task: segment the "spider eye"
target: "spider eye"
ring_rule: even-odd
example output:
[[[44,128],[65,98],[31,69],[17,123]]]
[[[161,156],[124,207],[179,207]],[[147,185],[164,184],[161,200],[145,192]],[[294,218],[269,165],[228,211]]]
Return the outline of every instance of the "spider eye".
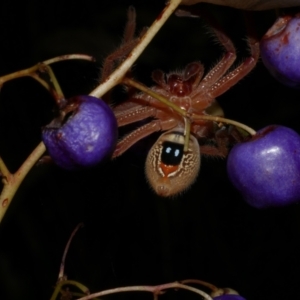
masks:
[[[183,97],[190,94],[192,90],[192,87],[190,82],[188,81],[184,81],[180,76],[173,74],[168,77],[168,86],[169,84],[171,94],[175,95],[179,97]]]
[[[189,143],[188,151],[184,153],[184,136],[182,132],[172,130],[160,136],[149,152],[146,161],[145,169],[147,178],[150,184],[156,193],[161,196],[166,197],[175,195],[187,189],[195,180],[199,171],[200,165],[200,157],[199,144],[195,137],[191,136]]]

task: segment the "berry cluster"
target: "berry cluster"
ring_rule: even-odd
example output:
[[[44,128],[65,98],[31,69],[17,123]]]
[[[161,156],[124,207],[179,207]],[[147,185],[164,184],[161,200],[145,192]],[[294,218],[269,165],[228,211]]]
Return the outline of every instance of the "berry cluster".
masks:
[[[300,201],[300,137],[294,130],[281,126],[273,125],[260,130],[247,142],[236,145],[229,154],[227,167],[229,177],[233,184],[243,195],[245,200],[251,205],[258,208],[263,208],[273,206],[282,206],[294,203]],[[280,17],[264,36],[260,43],[261,56],[263,62],[272,75],[282,83],[288,86],[298,88],[300,87],[300,71],[299,67],[300,61],[300,37],[299,33],[300,27],[300,15],[298,14],[293,17],[289,16]]]

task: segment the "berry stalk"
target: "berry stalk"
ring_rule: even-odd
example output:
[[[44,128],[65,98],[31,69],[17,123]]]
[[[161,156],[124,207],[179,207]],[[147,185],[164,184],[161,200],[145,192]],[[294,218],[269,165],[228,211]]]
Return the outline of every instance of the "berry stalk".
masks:
[[[146,86],[132,79],[126,78],[124,78],[122,82],[125,84],[132,86],[158,100],[167,106],[171,108],[184,118],[185,120],[188,119],[192,122],[196,120],[206,120],[233,125],[242,129],[248,133],[252,136],[256,135],[256,131],[250,127],[242,123],[229,119],[217,116],[207,115],[190,114],[185,110],[182,109],[174,103],[170,101],[170,100],[159,94],[155,92]]]
[[[88,55],[78,54],[72,54],[70,55],[66,55],[60,56],[44,61],[33,66],[29,68],[22,70],[6,75],[0,77],[0,86],[2,86],[5,82],[22,77],[29,76],[33,77],[35,79],[37,78],[33,75],[39,72],[43,72],[44,70],[44,66],[47,65],[66,60],[80,59],[85,60],[92,61],[95,59],[94,58]]]
[[[3,169],[3,164],[1,165],[1,169],[2,177],[5,173],[4,182],[4,187],[0,196],[0,223],[3,218],[14,196],[23,180],[30,170],[44,153],[46,149],[44,144],[41,142],[28,157],[17,171],[15,174],[11,174],[5,166]]]
[[[203,299],[208,300],[213,300],[208,294],[196,288],[176,282],[172,282],[174,283],[169,283],[156,286],[135,286],[121,287],[107,290],[91,294],[78,299],[79,300],[87,300],[92,299],[96,297],[101,297],[105,295],[113,294],[123,292],[135,292],[133,291],[142,292],[150,292],[156,295],[160,294],[163,291],[167,289],[183,289],[188,290],[197,294],[203,297]]]
[[[4,184],[4,186],[0,196],[0,222],[1,222],[14,196],[22,182],[28,173],[44,153],[46,150],[44,143],[42,141],[33,151],[14,174],[11,173],[0,156],[0,175]],[[62,56],[51,59],[38,64],[30,68],[0,77],[0,86],[7,81],[17,78],[27,76],[31,76],[37,80],[52,93],[58,105],[64,97],[63,93],[55,76],[51,68],[48,64],[68,59],[86,59],[91,60],[91,57],[86,55],[65,55],[67,56]],[[49,76],[49,83],[39,77],[38,72],[46,72]]]

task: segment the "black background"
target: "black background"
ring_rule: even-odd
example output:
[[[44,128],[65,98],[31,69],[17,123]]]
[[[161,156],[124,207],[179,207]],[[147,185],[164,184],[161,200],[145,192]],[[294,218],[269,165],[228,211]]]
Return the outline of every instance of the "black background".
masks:
[[[76,234],[66,260],[66,272],[68,278],[83,282],[93,292],[113,287],[131,285],[154,285],[189,278],[198,278],[223,287],[229,286],[238,290],[247,300],[274,299],[298,299],[298,293],[300,260],[299,256],[300,216],[299,204],[280,209],[258,210],[247,205],[239,194],[231,185],[226,176],[226,160],[203,157],[201,171],[195,184],[184,194],[174,199],[163,199],[153,194],[144,177],[144,163],[146,152],[142,151],[145,141],[119,158],[90,170],[67,172],[51,164],[34,167],[20,188],[0,227],[0,299],[50,299],[58,274],[62,253],[72,231],[80,221],[86,225]],[[55,64],[53,68],[67,97],[79,94],[87,94],[96,87],[102,60],[119,45],[126,20],[126,10],[131,3],[136,8],[138,31],[151,24],[163,7],[163,1],[97,1],[89,0],[76,2],[65,0],[46,2],[33,0],[29,1],[2,1],[0,8],[0,74],[4,75],[31,66],[40,61],[59,55],[71,53],[86,53],[94,56],[98,63],[71,61]],[[53,116],[54,101],[39,84],[27,77],[9,82],[0,90],[0,153],[10,169],[15,171],[41,139],[41,127],[49,123]],[[259,61],[255,70],[218,99],[227,117],[243,122],[256,129],[272,124],[282,124],[300,132],[299,114],[300,106],[299,91],[288,88],[276,82]],[[202,60],[207,70],[221,58],[222,50],[201,20],[172,16],[132,69],[135,77],[147,85],[151,85],[151,72],[158,67],[166,72],[182,68],[189,62]],[[205,5],[215,16],[238,48],[238,62],[248,56],[242,11],[212,5]],[[276,18],[275,11],[254,13],[256,29],[260,38]],[[161,299],[199,299],[194,294],[166,293]],[[117,299],[151,299],[150,295],[123,294]],[[117,91],[115,101],[125,95]]]

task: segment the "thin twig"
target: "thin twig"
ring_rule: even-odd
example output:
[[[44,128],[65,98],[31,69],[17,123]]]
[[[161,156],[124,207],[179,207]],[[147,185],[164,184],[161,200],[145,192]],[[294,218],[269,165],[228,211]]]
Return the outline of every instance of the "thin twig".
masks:
[[[184,138],[185,136],[184,147],[184,152],[187,152],[188,150],[189,142],[190,138],[191,124],[190,120],[188,118],[184,118],[185,123]]]
[[[45,65],[49,65],[58,62],[66,60],[80,59],[81,60],[94,61],[94,58],[88,55],[78,54],[72,54],[70,55],[66,55],[60,56],[47,60],[46,60],[41,63],[39,63],[29,68],[22,70],[6,75],[0,77],[0,86],[2,86],[5,82],[18,78],[28,76],[40,70],[41,66]]]
[[[50,78],[50,82],[52,86],[49,91],[53,96],[58,106],[60,106],[62,101],[64,100],[64,95],[62,90],[51,67],[48,65],[44,65],[45,70],[48,74]]]
[[[0,156],[0,177],[2,177],[2,180],[4,184],[6,184],[9,178],[9,177],[11,174],[8,169],[2,158]]]
[[[58,277],[58,282],[62,281],[64,278],[64,269],[66,256],[70,246],[72,240],[74,236],[79,229],[84,226],[83,223],[79,223],[73,231],[68,241],[64,251],[60,267],[60,269]]]
[[[51,87],[49,83],[48,83],[37,75],[36,73],[32,73],[34,74],[30,74],[29,76],[40,83],[42,86],[50,92],[51,91]]]
[[[89,294],[89,289],[84,285],[79,282],[72,280],[64,280],[66,281],[62,281],[57,284],[53,293],[50,299],[51,300],[56,300],[57,297],[61,290],[64,285],[70,285],[75,286],[85,294]]]
[[[95,58],[91,56],[83,54],[67,54],[69,55],[64,55],[60,56],[44,61],[43,60],[43,64],[49,65],[58,62],[68,60],[84,60],[91,61],[91,62],[95,61]]]
[[[149,95],[158,100],[167,106],[171,108],[183,117],[187,117],[188,115],[186,111],[187,110],[182,109],[177,105],[165,97],[155,92],[146,86],[141,83],[129,78],[124,78],[122,81],[123,84],[129,85],[136,88],[141,91],[148,94]]]
[[[252,128],[242,123],[229,119],[221,117],[208,115],[202,115],[192,114],[191,116],[191,120],[207,120],[217,122],[234,125],[235,126],[242,129],[247,132],[252,136],[256,135],[256,131]]]
[[[146,86],[140,83],[135,81],[132,79],[124,78],[123,83],[134,87],[160,101],[166,105],[167,106],[171,108],[184,118],[189,118],[191,123],[192,122],[198,120],[207,120],[216,122],[220,122],[233,125],[242,129],[249,133],[252,136],[256,134],[256,131],[250,127],[242,123],[229,119],[217,116],[209,115],[199,115],[194,113],[190,114],[187,113],[187,111],[182,109],[174,103],[169,100],[165,97],[157,93],[150,89]]]
[[[87,300],[92,299],[96,297],[100,297],[106,295],[124,292],[150,292],[154,294],[158,294],[161,291],[168,289],[183,289],[188,290],[197,294],[201,296],[206,300],[213,300],[208,294],[196,288],[176,282],[172,282],[174,283],[170,283],[156,286],[137,286],[121,287],[107,290],[91,294],[87,296],[77,299],[78,300]]]
[[[195,279],[188,279],[180,281],[180,283],[185,284],[196,284],[204,286],[212,290],[212,291],[216,291],[218,290],[218,286],[217,288],[216,286],[212,284],[201,280]]]
[[[15,174],[10,174],[6,184],[4,186],[2,192],[0,196],[0,222],[1,222],[14,196],[20,185],[27,174],[33,166],[43,154],[46,150],[45,145],[41,142],[28,157],[21,166]]]
[[[2,179],[4,186],[0,196],[0,222],[1,222],[8,208],[11,203],[13,198],[22,182],[28,173],[35,164],[40,158],[47,149],[42,141],[33,151],[23,163],[20,167],[15,174],[11,174],[5,164],[2,158],[0,158],[0,171]],[[55,76],[52,70],[48,64],[67,59],[86,59],[91,57],[84,55],[69,55],[67,56],[61,56],[38,64],[30,68],[1,77],[0,78],[0,86],[6,81],[14,79],[19,77],[26,76],[31,76],[36,79],[50,92],[54,95],[57,102],[64,98],[63,93]],[[42,71],[47,72],[49,76],[50,84],[43,79],[38,76],[37,71]]]

